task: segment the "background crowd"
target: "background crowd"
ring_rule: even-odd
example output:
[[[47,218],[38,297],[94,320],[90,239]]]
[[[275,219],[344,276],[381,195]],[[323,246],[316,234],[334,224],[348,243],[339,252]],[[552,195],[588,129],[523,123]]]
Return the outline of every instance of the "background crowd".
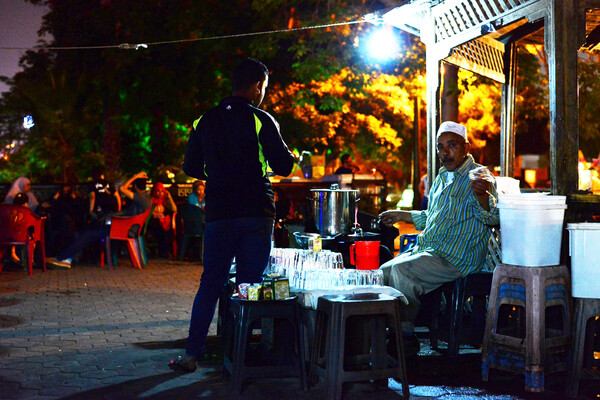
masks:
[[[102,248],[100,240],[110,227],[110,216],[115,215],[136,215],[153,206],[152,216],[148,223],[145,241],[148,255],[153,258],[172,259],[178,257],[176,242],[182,235],[182,227],[177,225],[177,205],[189,203],[203,211],[204,203],[204,181],[194,181],[189,198],[177,196],[177,189],[175,185],[169,186],[170,192],[162,182],[150,183],[144,171],[133,176],[129,185],[121,181],[111,182],[106,179],[101,168],[95,168],[88,183],[81,185],[64,185],[59,187],[53,195],[43,199],[32,191],[31,181],[26,177],[17,178],[10,187],[4,199],[4,203],[18,205],[31,209],[35,214],[45,217],[45,242],[46,254],[52,263],[61,267],[70,267],[71,262],[85,261],[98,262]],[[14,247],[6,255],[12,262],[22,264],[22,258],[19,248]],[[139,195],[134,193],[139,187]],[[183,221],[179,218],[180,225]]]

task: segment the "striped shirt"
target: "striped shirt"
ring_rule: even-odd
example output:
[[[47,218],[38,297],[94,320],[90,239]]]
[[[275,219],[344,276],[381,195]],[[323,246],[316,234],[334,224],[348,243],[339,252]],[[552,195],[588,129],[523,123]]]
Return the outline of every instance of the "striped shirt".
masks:
[[[489,199],[490,211],[486,211],[479,203],[471,188],[470,181],[468,174],[470,170],[479,167],[474,161],[473,156],[469,155],[463,164],[454,171],[454,179],[449,185],[447,181],[449,172],[442,166],[439,174],[434,181],[429,194],[429,204],[427,210],[410,212],[416,229],[422,231],[417,238],[417,243],[412,252],[413,254],[426,251],[434,253],[445,259],[459,269],[463,276],[481,269],[485,261],[490,231],[490,227],[499,224],[499,212],[497,206],[497,193],[495,187],[491,187]]]

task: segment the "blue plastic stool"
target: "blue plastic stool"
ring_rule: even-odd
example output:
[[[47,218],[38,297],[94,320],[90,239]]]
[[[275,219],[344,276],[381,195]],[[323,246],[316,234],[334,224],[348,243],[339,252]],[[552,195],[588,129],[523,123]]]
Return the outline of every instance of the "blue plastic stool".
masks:
[[[567,360],[570,347],[570,312],[572,305],[570,276],[566,266],[527,267],[499,264],[494,271],[487,315],[482,355],[482,380],[488,382],[490,368],[525,374],[525,390],[531,392],[544,392],[545,373],[568,371]],[[551,311],[560,312],[552,318],[546,318]]]
[[[565,393],[569,398],[573,398],[577,397],[579,389],[579,382],[581,378],[588,379],[600,379],[600,360],[594,358],[594,342],[600,334],[600,321],[596,319],[600,317],[600,298],[574,298],[575,306],[575,311],[573,327],[573,345],[571,351],[568,384]]]

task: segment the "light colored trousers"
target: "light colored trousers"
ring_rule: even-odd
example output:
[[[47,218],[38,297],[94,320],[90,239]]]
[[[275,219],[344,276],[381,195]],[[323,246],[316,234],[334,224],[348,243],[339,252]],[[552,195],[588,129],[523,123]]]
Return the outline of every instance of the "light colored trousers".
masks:
[[[419,296],[426,294],[438,288],[443,284],[454,280],[462,276],[460,270],[443,258],[430,252],[423,252],[417,254],[403,253],[382,265],[380,268],[384,274],[384,284],[395,288],[403,293],[408,300],[409,304],[401,308],[402,316],[402,329],[404,333],[411,334],[414,332],[414,326],[420,306]]]

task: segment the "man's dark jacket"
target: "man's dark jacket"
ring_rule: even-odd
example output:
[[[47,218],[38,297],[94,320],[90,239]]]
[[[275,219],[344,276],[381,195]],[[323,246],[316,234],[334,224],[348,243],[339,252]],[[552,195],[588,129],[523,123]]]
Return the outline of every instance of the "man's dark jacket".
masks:
[[[272,187],[267,175],[267,164],[276,175],[285,176],[290,174],[294,165],[294,157],[281,137],[278,124],[270,114],[252,105],[248,99],[241,97],[229,97],[224,99],[215,107],[195,121],[187,146],[183,169],[187,175],[199,179],[206,180],[205,201],[206,221],[244,217],[274,217],[275,209]]]

